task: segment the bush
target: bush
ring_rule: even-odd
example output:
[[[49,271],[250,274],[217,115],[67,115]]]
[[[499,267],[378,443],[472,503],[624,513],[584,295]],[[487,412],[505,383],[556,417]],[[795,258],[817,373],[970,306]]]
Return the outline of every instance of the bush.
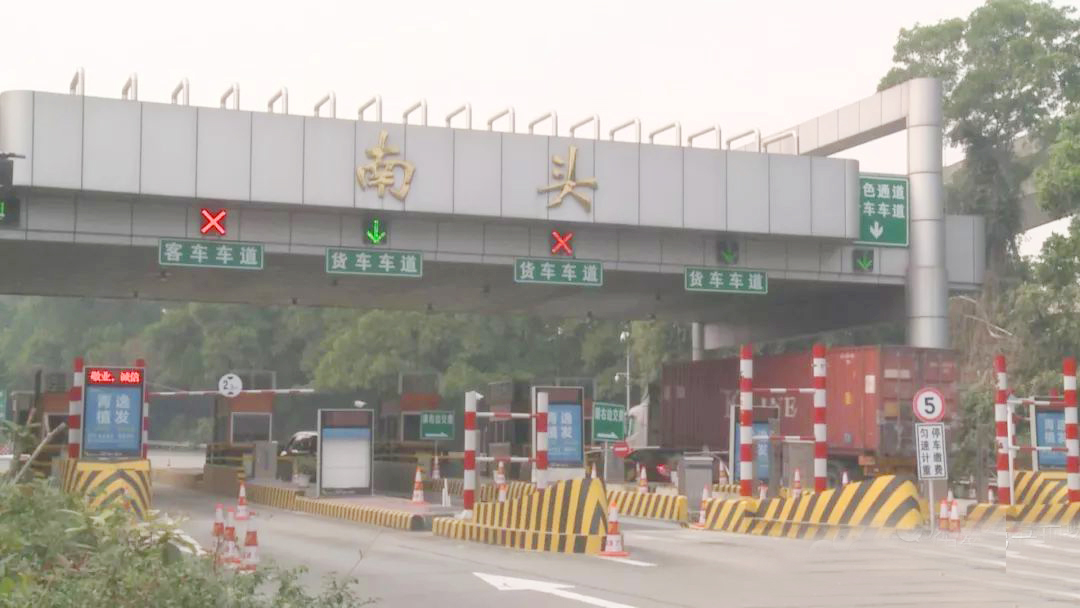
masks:
[[[92,510],[82,498],[68,495],[40,480],[24,484],[0,483],[0,608],[144,608],[150,606],[165,608],[294,608],[343,608],[368,604],[354,593],[353,581],[343,582],[330,578],[316,596],[310,594],[297,582],[304,569],[286,570],[261,565],[255,574],[239,574],[217,567],[211,557],[180,556],[175,545],[187,543],[169,519],[152,516],[141,522],[130,511],[111,505]]]

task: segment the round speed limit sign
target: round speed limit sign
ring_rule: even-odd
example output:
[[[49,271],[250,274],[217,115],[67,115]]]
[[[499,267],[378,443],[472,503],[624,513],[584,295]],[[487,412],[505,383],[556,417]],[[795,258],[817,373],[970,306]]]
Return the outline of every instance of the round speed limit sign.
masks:
[[[943,420],[945,413],[945,400],[943,395],[939,390],[932,388],[924,388],[917,391],[913,399],[913,408],[915,415],[921,422],[928,423],[939,422]]]
[[[221,395],[228,398],[232,398],[238,396],[243,389],[242,381],[239,376],[233,373],[227,373],[220,378],[218,388]]]

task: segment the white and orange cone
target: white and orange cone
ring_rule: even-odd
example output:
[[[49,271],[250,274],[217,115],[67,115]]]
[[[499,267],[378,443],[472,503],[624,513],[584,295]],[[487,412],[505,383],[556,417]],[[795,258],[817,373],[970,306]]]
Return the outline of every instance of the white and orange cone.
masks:
[[[450,507],[451,503],[447,484],[445,482],[442,484],[441,501],[441,507]]]
[[[707,519],[708,504],[711,498],[708,484],[702,490],[701,504],[698,521],[694,527],[703,528],[705,527]]]
[[[950,530],[958,534],[961,532],[961,520],[959,512],[958,501],[954,499],[951,502],[949,517]]]
[[[759,483],[759,500],[767,500],[767,494],[768,488],[767,484],[763,483]]]
[[[996,501],[995,493],[993,489],[988,487],[987,503],[993,505]]]
[[[496,482],[498,486],[497,502],[505,502],[507,499],[507,488],[504,464],[503,461],[499,461],[497,467]]]
[[[719,468],[718,485],[725,485],[730,484],[726,466],[721,460],[719,464]]]
[[[248,507],[246,497],[246,485],[244,481],[240,482],[236,513],[235,517],[237,521],[246,521],[248,518]]]
[[[414,485],[411,502],[414,504],[423,504],[425,503],[421,470],[420,466],[417,465],[414,478]]]
[[[847,470],[846,469],[842,471],[841,486],[845,486],[849,484],[850,482]]]
[[[240,564],[240,571],[251,572],[255,571],[259,561],[258,550],[258,543],[256,518],[256,514],[253,510],[249,515],[249,519],[246,528],[243,555]]]
[[[649,488],[646,473],[644,465],[639,465],[639,469],[638,490],[639,493],[649,493]]]
[[[949,500],[944,499],[939,502],[938,530],[945,531],[949,530],[950,524],[949,520],[950,516]]]
[[[793,476],[792,483],[791,494],[793,498],[798,498],[801,494],[802,490],[801,473],[799,468],[796,468]]]
[[[598,478],[596,466],[595,462],[591,464],[590,477],[592,479],[596,479]]]
[[[618,517],[618,508],[616,503],[612,501],[609,507],[608,518],[608,530],[605,539],[605,548],[599,555],[609,557],[625,557],[630,554],[624,548],[622,535],[619,528]]]
[[[220,545],[224,537],[225,530],[225,526],[223,510],[223,504],[218,502],[215,506],[215,518],[212,529],[212,535],[214,539],[215,545]]]
[[[228,507],[226,513],[226,519],[224,531],[224,543],[220,557],[221,562],[230,567],[235,567],[240,557],[236,540],[235,513],[233,507]]]

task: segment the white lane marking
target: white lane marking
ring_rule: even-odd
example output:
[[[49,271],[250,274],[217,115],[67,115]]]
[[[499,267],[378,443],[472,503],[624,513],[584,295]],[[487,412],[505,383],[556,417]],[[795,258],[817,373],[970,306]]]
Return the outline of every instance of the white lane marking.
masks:
[[[655,567],[657,564],[635,560],[622,557],[615,557],[599,556],[600,558],[608,561],[612,561],[640,567]]]
[[[474,575],[501,591],[521,591],[525,590],[543,593],[603,608],[635,608],[628,605],[568,591],[573,585],[487,574],[474,572]]]
[[[1033,546],[1047,550],[1051,552],[1061,552],[1080,555],[1080,549],[1075,549],[1048,544],[1042,541],[1034,540],[1029,543],[1017,544],[1022,548],[1026,546]]]
[[[1008,568],[1006,573],[1010,576],[1014,575],[1024,577],[1040,578],[1062,582],[1075,585],[1077,582],[1075,575],[1071,576],[1057,576],[1049,574],[1024,570],[1019,570],[1013,567]]]
[[[1072,599],[1080,599],[1080,593],[1074,593],[1026,585],[1003,582],[999,580],[985,579],[976,579],[964,577],[956,577],[962,580],[979,584],[988,584],[1003,587],[1023,590],[1040,594],[1050,594],[1064,597]]]
[[[1072,560],[1057,560],[1039,559],[1024,555],[1017,551],[1011,550],[1006,552],[1006,559],[1016,559],[1049,566],[1054,567],[1068,569],[1080,567],[1080,564],[1073,563]]]

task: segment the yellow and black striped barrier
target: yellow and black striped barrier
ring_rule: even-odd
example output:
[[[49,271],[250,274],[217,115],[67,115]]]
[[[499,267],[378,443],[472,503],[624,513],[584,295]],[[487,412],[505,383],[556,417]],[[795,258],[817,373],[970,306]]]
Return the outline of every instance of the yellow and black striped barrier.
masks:
[[[424,528],[423,517],[415,513],[390,509],[370,507],[325,499],[314,499],[298,496],[295,500],[296,509],[306,513],[366,524],[403,530],[420,530]]]
[[[475,505],[472,520],[458,520],[451,518],[436,518],[433,523],[433,531],[436,535],[514,548],[550,552],[595,554],[601,552],[606,532],[606,503],[602,484],[599,480],[578,479],[558,482],[543,490],[538,490],[502,503],[482,502]]]
[[[532,494],[536,489],[535,484],[530,482],[514,481],[509,481],[507,485],[507,500],[512,500],[521,498]],[[485,483],[479,488],[477,502],[495,502],[498,498],[498,485],[493,483]]]
[[[447,487],[447,491],[450,496],[459,497],[463,496],[464,480],[459,478],[454,478],[448,479],[447,478],[436,480],[428,479],[423,481],[423,487],[426,492],[442,492],[444,482]]]
[[[716,493],[739,495],[741,491],[740,483],[729,483],[727,484],[714,484],[712,491]]]
[[[1008,505],[995,505],[982,503],[974,505],[970,507],[964,519],[963,526],[966,529],[980,529],[1001,527],[1005,527],[1008,521],[1012,521],[1015,516],[1015,507]]]
[[[1066,472],[1045,472],[1017,471],[1014,478],[1014,504],[1033,504],[1068,503],[1068,498]]]
[[[615,503],[621,516],[655,519],[684,523],[688,522],[688,510],[686,497],[682,495],[645,493],[630,491],[608,490],[607,495],[608,501]]]
[[[118,500],[124,501],[140,517],[145,517],[151,506],[151,472],[149,460],[138,460],[107,462],[62,459],[59,466],[60,486],[66,492],[85,495],[89,498],[91,505],[96,507],[103,506]]]
[[[247,499],[251,502],[281,509],[292,510],[298,510],[297,499],[304,491],[297,489],[277,486],[263,485],[256,483],[247,483],[246,488]]]
[[[1080,524],[1080,503],[1057,502],[1059,503],[1022,504],[1013,506],[1008,519],[1009,523],[1035,525],[1075,525]]]
[[[706,518],[703,526],[693,525],[696,529],[725,531],[730,532],[746,533],[749,529],[758,506],[757,500],[750,498],[721,499],[709,500],[706,506]]]
[[[749,530],[750,534],[764,536],[813,539],[846,537],[860,534],[865,529],[909,530],[921,527],[929,519],[926,503],[920,500],[915,483],[890,475],[854,483],[817,494],[803,495],[797,498],[777,498],[761,501]]]

